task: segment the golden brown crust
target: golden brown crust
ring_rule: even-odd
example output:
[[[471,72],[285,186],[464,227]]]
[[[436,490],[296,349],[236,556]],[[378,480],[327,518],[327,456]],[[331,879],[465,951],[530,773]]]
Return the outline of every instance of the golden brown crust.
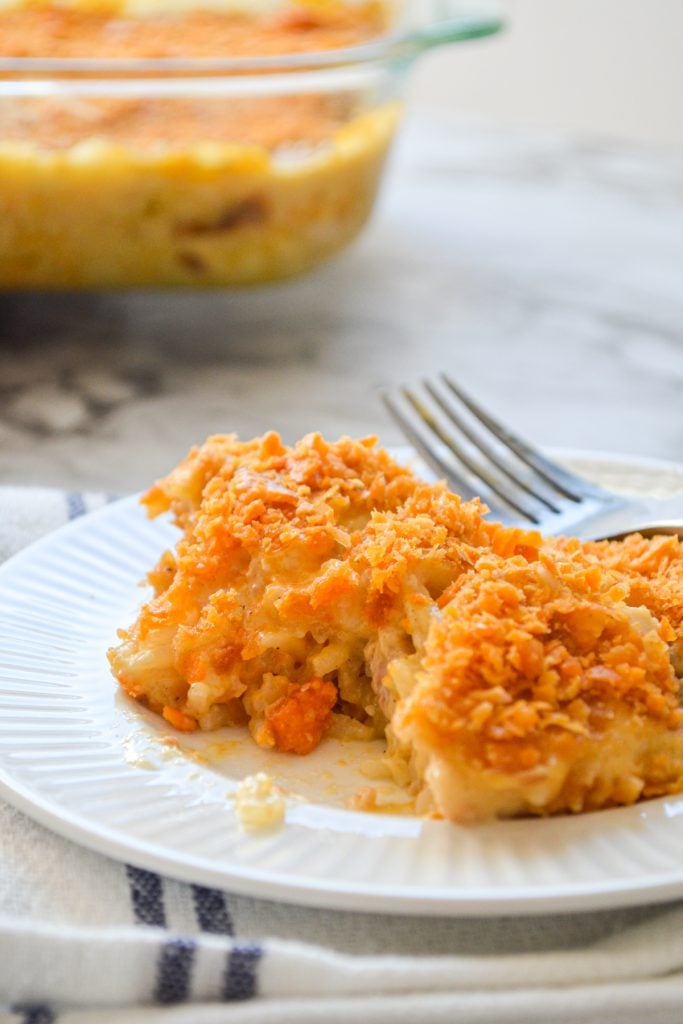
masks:
[[[20,2],[0,10],[0,56],[43,58],[170,58],[275,56],[284,54],[321,51],[356,45],[378,35],[386,26],[386,6],[377,2],[350,4],[334,0],[293,0],[276,11],[256,12],[233,10],[191,9],[136,16],[126,11],[126,2],[60,4],[35,2]]]
[[[637,532],[620,541],[587,542],[580,546],[584,553],[590,558],[618,573],[627,589],[624,599],[631,607],[645,606],[659,619],[672,647],[672,654],[677,672],[683,676],[683,544],[678,536],[662,535],[647,539]],[[565,538],[554,542],[561,550],[574,548],[578,543]]]
[[[513,813],[539,813],[631,802],[648,786],[662,793],[680,787],[683,749],[683,718],[678,699],[678,685],[660,623],[644,608],[634,609],[624,603],[625,588],[614,574],[575,551],[573,558],[552,558],[544,551],[536,561],[483,555],[471,573],[454,583],[440,617],[432,626],[418,683],[393,722],[399,737],[415,743],[440,761],[440,770],[462,778],[474,770],[479,777],[478,810],[462,792],[457,800],[465,818]],[[653,727],[656,735],[678,734],[678,760],[664,780],[651,764],[658,748],[651,743]],[[627,786],[605,748],[612,737],[633,753]],[[590,777],[585,773],[584,752],[589,751],[594,761]],[[535,792],[542,792],[542,803],[535,805]],[[439,809],[448,814],[447,797]]]
[[[290,684],[304,685],[323,675],[339,690],[339,698],[372,719],[370,682],[363,672],[364,648],[378,618],[401,618],[399,583],[414,561],[404,552],[401,569],[396,558],[390,587],[373,540],[373,518],[401,508],[418,485],[411,471],[398,465],[369,438],[357,442],[346,438],[330,445],[317,433],[288,449],[274,433],[244,444],[229,436],[211,437],[142,498],[151,516],[170,509],[184,533],[172,557],[166,553],[151,578],[158,592],[143,608],[132,630],[122,632],[122,645],[111,654],[113,669],[127,692],[159,711],[167,705],[197,719],[204,729],[226,723],[233,700],[241,700],[258,741],[269,744],[274,731],[261,728],[271,706],[291,693]],[[413,522],[406,516],[402,529],[414,537]],[[288,739],[287,750],[297,747]]]
[[[387,725],[392,756],[410,765],[414,785],[428,795],[430,811],[457,820],[581,810],[611,806],[683,788],[683,722],[676,671],[682,620],[683,555],[678,540],[631,538],[617,544],[586,544],[488,523],[480,502],[463,502],[440,485],[423,484],[369,439],[329,442],[312,433],[290,448],[272,433],[243,444],[230,434],[211,437],[143,497],[151,516],[169,510],[184,533],[173,554],[166,553],[149,577],[156,593],[110,655],[113,669],[124,688],[182,731],[247,721],[254,739],[263,746],[305,755],[319,742],[333,721],[376,733]]]
[[[37,2],[19,3],[0,10],[0,57],[79,59],[166,59],[238,57],[264,57],[331,50],[361,44],[382,32],[387,22],[383,3],[348,4],[331,0],[320,2],[295,1],[274,12],[199,10],[170,11],[137,17],[127,12],[125,3],[63,5]],[[184,148],[200,141],[263,147],[270,151],[284,145],[303,143],[313,146],[328,141],[353,115],[353,106],[346,96],[312,94],[199,103],[191,98],[169,99],[90,97],[69,103],[63,97],[15,100],[4,104],[0,114],[0,134],[4,142],[28,142],[49,151],[69,150],[91,136],[144,151],[155,147]],[[219,223],[178,222],[177,232],[191,236],[230,230],[242,222],[259,223],[268,213],[253,200],[250,205],[233,211]]]

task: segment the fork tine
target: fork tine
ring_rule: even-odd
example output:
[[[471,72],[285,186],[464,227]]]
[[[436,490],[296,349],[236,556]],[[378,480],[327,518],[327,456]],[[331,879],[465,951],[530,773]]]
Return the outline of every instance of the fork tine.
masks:
[[[443,396],[429,380],[423,380],[423,386],[442,411],[461,432],[495,467],[515,485],[530,496],[540,502],[551,512],[557,513],[561,510],[539,488],[535,489],[519,476],[514,474],[483,437],[478,435],[459,414],[452,403],[447,402]]]
[[[458,460],[478,481],[482,481],[498,500],[511,508],[518,514],[535,524],[539,522],[539,518],[534,509],[524,504],[516,497],[511,496],[508,489],[503,489],[491,474],[486,471],[482,465],[475,462],[470,458],[463,447],[451,436],[445,433],[436,419],[429,410],[415,395],[404,389],[403,394],[423,421],[431,430],[441,443],[449,449]]]
[[[439,478],[445,477],[452,488],[463,497],[470,500],[475,496],[475,492],[465,481],[454,472],[453,468],[440,458],[437,454],[425,441],[420,434],[387,393],[382,393],[381,398],[393,419],[397,422],[406,438],[409,440],[425,461]]]
[[[419,420],[434,436],[446,450],[470,472],[478,484],[476,489],[454,470],[451,462],[443,459],[430,443],[424,439],[408,418],[385,392],[382,396],[385,405],[404,433],[439,477],[444,476],[455,491],[468,498],[479,496],[494,509],[497,515],[505,518],[505,510],[512,510],[516,515],[534,524],[540,521],[534,509],[522,503],[501,488],[497,482],[470,458],[453,437],[446,434],[426,407],[407,389],[402,389],[402,394],[407,403],[413,408]],[[492,501],[487,491],[494,497]]]
[[[492,433],[497,440],[511,451],[524,463],[564,496],[574,502],[580,502],[584,496],[605,496],[603,489],[572,473],[548,459],[512,432],[483,409],[446,374],[442,372],[441,379],[453,394],[469,410],[472,415]]]

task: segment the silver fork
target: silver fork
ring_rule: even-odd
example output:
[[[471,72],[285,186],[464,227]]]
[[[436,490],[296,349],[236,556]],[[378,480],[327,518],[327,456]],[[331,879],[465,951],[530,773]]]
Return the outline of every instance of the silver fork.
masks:
[[[647,533],[681,533],[683,529],[683,499],[663,502],[625,497],[605,489],[569,471],[514,434],[479,405],[445,373],[436,379],[424,381],[420,390],[403,388],[394,394],[384,393],[381,398],[406,437],[439,478],[445,478],[449,486],[463,497],[480,496],[489,507],[493,517],[506,523],[538,528],[548,534],[572,534],[585,538],[615,536],[637,531]]]

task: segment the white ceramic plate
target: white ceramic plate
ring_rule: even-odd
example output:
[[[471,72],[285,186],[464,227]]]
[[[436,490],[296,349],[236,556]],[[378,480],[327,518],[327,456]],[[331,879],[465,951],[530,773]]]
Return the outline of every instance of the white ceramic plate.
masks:
[[[108,855],[180,878],[257,896],[332,908],[446,915],[517,914],[634,904],[683,896],[683,796],[583,816],[509,822],[467,828],[395,814],[358,814],[343,808],[347,797],[367,781],[359,767],[370,756],[366,745],[328,741],[306,759],[261,751],[238,730],[181,739],[187,754],[161,742],[173,730],[121,697],[109,673],[104,651],[115,641],[116,627],[130,623],[144,595],[137,583],[162,549],[175,541],[175,532],[166,522],[150,522],[131,498],[70,524],[25,550],[0,569],[0,794],[32,817],[70,839]],[[289,793],[285,826],[265,833],[245,833],[240,827],[229,795],[240,779],[256,770],[267,770]],[[574,457],[571,464],[615,487],[663,496],[683,490],[683,467],[631,459]]]

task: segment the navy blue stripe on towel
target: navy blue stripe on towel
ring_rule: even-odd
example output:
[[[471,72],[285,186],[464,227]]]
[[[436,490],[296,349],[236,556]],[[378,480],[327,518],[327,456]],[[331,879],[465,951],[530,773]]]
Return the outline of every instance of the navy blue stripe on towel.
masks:
[[[183,938],[176,938],[168,941],[161,948],[157,971],[157,980],[155,998],[157,1002],[166,1005],[182,1002],[187,1000],[190,994],[192,969],[196,951],[196,945],[191,939]]]
[[[68,517],[70,521],[86,513],[86,507],[83,495],[79,492],[67,492],[65,496],[67,505]]]
[[[256,995],[258,984],[257,972],[258,964],[263,954],[263,949],[257,945],[235,945],[229,953],[224,982],[223,999],[233,1001],[250,999]]]
[[[225,894],[218,890],[197,885],[192,885],[195,914],[201,931],[212,934],[227,935],[234,935],[234,929]]]
[[[21,1016],[21,1024],[53,1024],[56,1020],[56,1016],[54,1012],[49,1006],[42,1004],[34,1004],[23,1003],[13,1005],[11,1008],[12,1013]]]
[[[163,885],[161,877],[153,872],[138,868],[130,865],[126,865],[126,871],[129,883],[131,901],[137,924],[161,927],[166,927],[166,916],[163,895]]]

